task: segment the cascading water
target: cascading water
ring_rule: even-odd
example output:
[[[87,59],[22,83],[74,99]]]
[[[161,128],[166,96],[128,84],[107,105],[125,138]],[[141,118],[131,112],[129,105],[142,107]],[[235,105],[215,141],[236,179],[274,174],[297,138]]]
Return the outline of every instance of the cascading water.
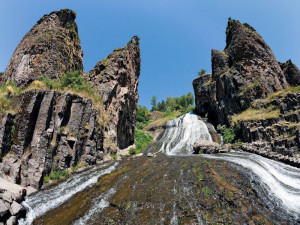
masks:
[[[235,185],[241,179],[235,179],[236,173],[230,173],[230,169],[242,172],[246,184],[250,180],[259,198],[265,200],[268,210],[275,214],[279,214],[278,218],[283,218],[291,224],[296,224],[300,217],[300,169],[289,166],[251,153],[237,152],[213,155],[192,155],[194,142],[200,139],[212,142],[211,129],[197,116],[191,112],[176,119],[167,122],[165,131],[160,140],[155,144],[157,152],[161,152],[156,159],[143,157],[115,163],[109,162],[85,172],[80,173],[54,187],[43,190],[28,197],[23,204],[27,209],[27,219],[18,220],[20,224],[32,224],[34,220],[36,224],[47,219],[46,224],[56,224],[48,214],[58,218],[56,213],[61,213],[63,219],[69,212],[69,207],[72,206],[74,196],[82,197],[82,192],[87,192],[89,196],[95,195],[87,202],[88,206],[78,217],[72,214],[68,215],[68,223],[61,222],[58,224],[99,224],[100,219],[103,215],[105,223],[111,221],[111,209],[123,212],[115,217],[123,219],[123,224],[140,224],[145,219],[151,218],[153,224],[169,222],[171,224],[181,224],[187,211],[186,218],[193,223],[206,224],[205,219],[209,208],[205,208],[204,215],[202,209],[205,204],[200,204],[195,194],[203,192],[211,180],[215,179],[208,165],[202,162],[211,159],[212,164],[217,164],[217,160],[229,168],[228,172]],[[101,192],[99,187],[94,188],[104,176],[121,173],[119,177],[112,181],[111,185]],[[207,181],[202,180],[201,170],[205,167],[209,172]],[[191,178],[197,174],[198,186]],[[209,200],[208,204],[217,199],[219,195],[213,195],[213,200]],[[223,200],[216,205],[224,204]],[[89,191],[97,192],[97,194],[89,193]],[[245,201],[245,199],[238,199],[238,201]],[[152,213],[157,213],[155,218]],[[214,187],[219,184],[213,183]],[[241,188],[245,187],[243,182]],[[214,170],[218,169],[212,166]]]
[[[258,178],[257,182],[260,182],[261,186],[269,196],[269,198],[277,203],[283,210],[300,218],[300,169],[250,153],[244,153],[232,152],[232,153],[213,155],[201,155],[199,156],[232,162],[241,166],[249,170]],[[197,115],[189,113],[176,119],[168,121],[166,125],[166,129],[160,141],[161,147],[159,151],[166,153],[168,155],[183,155],[192,154],[193,144],[199,139],[212,141],[212,139],[205,123],[199,119]]]
[[[202,120],[200,120],[199,116],[193,113],[188,113],[176,119],[168,121],[166,124],[166,129],[162,137],[159,141],[161,145],[159,152],[162,152],[168,155],[177,155],[192,154],[193,150],[193,145],[196,141],[200,139],[205,140],[212,141],[212,138],[206,125]]]
[[[60,205],[72,197],[72,196],[97,182],[99,177],[112,172],[116,167],[119,163],[115,163],[106,168],[105,169],[106,163],[101,166],[74,176],[71,178],[54,187],[37,193],[29,197],[22,203],[27,210],[26,220],[22,219],[18,221],[20,225],[28,225],[32,223],[36,218],[42,215],[48,211]]]

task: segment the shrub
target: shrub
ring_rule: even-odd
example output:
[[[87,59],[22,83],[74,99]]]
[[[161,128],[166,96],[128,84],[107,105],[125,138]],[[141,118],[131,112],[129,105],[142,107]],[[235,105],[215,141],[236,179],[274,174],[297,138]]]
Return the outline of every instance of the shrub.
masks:
[[[132,154],[137,154],[143,152],[144,149],[151,143],[153,139],[152,136],[143,131],[135,129],[135,142],[136,148],[132,148],[129,150],[129,154],[134,155]]]
[[[205,69],[201,69],[201,70],[202,71],[198,72],[198,76],[201,76],[205,74],[206,72],[206,70]]]
[[[223,139],[224,143],[232,143],[239,140],[240,132],[240,124],[238,123],[233,123],[235,124],[231,127],[229,127],[229,128],[224,125],[220,125],[220,123],[217,127],[217,130],[223,135]]]

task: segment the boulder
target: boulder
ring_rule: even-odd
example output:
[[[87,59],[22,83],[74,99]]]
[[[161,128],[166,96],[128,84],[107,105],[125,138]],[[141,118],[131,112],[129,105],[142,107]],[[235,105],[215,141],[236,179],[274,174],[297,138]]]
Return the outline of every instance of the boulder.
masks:
[[[199,140],[194,143],[193,150],[194,151],[193,154],[210,154],[226,152],[229,150],[227,149],[222,147],[220,144],[206,140]]]
[[[17,217],[16,216],[12,216],[7,220],[6,225],[17,225],[18,224]]]
[[[5,218],[7,215],[9,211],[9,209],[6,204],[5,204],[3,200],[0,199],[0,218]]]

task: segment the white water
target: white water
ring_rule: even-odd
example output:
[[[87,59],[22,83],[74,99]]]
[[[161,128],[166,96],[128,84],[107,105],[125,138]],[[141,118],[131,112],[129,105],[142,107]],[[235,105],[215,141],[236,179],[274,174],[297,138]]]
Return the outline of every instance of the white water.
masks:
[[[100,177],[111,172],[117,168],[118,161],[111,166],[105,169],[99,170],[99,166],[91,170],[78,174],[54,187],[43,191],[40,191],[32,196],[28,196],[22,204],[26,207],[27,211],[25,220],[22,219],[18,221],[20,225],[28,225],[32,223],[35,219],[44,214],[50,210],[57,207],[68,200],[75,194],[96,183]],[[105,164],[100,167],[101,168],[107,165]]]
[[[94,200],[92,208],[81,218],[73,223],[75,225],[84,225],[89,224],[89,222],[93,216],[99,213],[101,213],[102,210],[110,205],[109,201],[108,203],[108,198],[113,195],[116,191],[116,189],[115,188],[111,188],[106,192],[105,193],[100,195],[99,197]]]
[[[195,114],[191,113],[188,113],[176,119],[168,121],[166,124],[166,129],[161,139],[162,145],[159,151],[167,154],[168,155],[172,155],[193,154],[193,145],[196,141],[200,139],[205,140],[212,141],[212,138],[205,123]]]
[[[241,153],[235,152],[231,153],[214,155],[200,155],[200,157],[204,157],[228,161],[239,165],[249,170],[252,174],[256,176],[258,180],[256,180],[264,190],[264,192],[284,210],[293,215],[300,218],[300,169],[272,160],[265,158],[261,156],[249,153]],[[212,139],[208,131],[206,124],[200,120],[198,116],[190,113],[178,118],[167,122],[166,130],[161,139],[161,149],[159,150],[169,155],[190,155],[193,153],[192,148],[195,141],[202,139],[212,141]]]
[[[277,202],[282,208],[286,210],[290,213],[298,217],[300,216],[300,169],[272,160],[265,158],[261,156],[249,153],[241,152],[231,153],[216,155],[203,155],[202,157],[224,160],[240,165],[245,168],[251,171],[259,179],[255,182],[259,182],[261,186],[265,189],[265,193],[269,195],[269,197]]]

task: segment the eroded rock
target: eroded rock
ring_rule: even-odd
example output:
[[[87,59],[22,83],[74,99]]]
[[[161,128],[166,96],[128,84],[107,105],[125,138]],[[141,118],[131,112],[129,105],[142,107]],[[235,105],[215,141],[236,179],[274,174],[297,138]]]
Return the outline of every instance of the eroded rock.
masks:
[[[24,37],[17,47],[5,71],[2,83],[4,83],[9,80],[13,81],[18,85],[25,86],[35,80],[40,76],[56,79],[62,74],[66,73],[68,71],[83,70],[83,61],[82,59],[83,53],[81,49],[77,26],[75,22],[76,13],[70,10],[65,9],[59,11],[53,12],[48,15],[43,16],[37,23]]]
[[[105,141],[106,147],[110,147],[112,143],[122,149],[123,149],[134,143],[134,131],[135,117],[137,108],[138,92],[138,87],[140,71],[140,65],[141,61],[140,57],[139,38],[135,35],[124,48],[116,49],[108,57],[97,63],[95,67],[86,75],[87,78],[96,89],[99,94],[102,98],[108,115],[108,129],[106,132],[107,139]]]

